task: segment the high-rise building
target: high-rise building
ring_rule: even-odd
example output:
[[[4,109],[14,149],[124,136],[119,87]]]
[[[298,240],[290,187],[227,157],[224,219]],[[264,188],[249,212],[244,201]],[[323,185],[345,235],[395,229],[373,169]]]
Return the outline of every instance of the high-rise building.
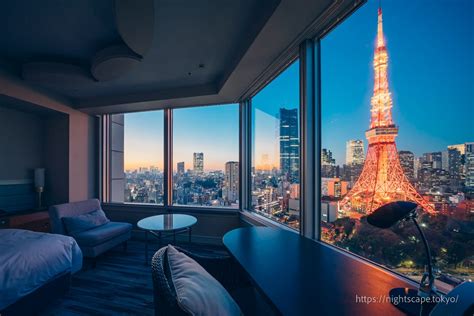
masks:
[[[424,153],[423,156],[423,160],[426,162],[430,162],[433,169],[442,169],[442,152],[431,152],[429,153]]]
[[[414,158],[414,154],[410,151],[399,151],[400,164],[405,174],[410,181],[412,181],[415,179],[415,175],[414,166],[415,165]]]
[[[279,128],[280,132],[280,167],[282,174],[284,174],[290,182],[299,182],[299,152],[298,109],[292,109],[280,108],[279,116],[280,118],[280,124]]]
[[[464,155],[466,151],[466,144],[457,144],[455,145],[448,145],[447,148],[448,150],[453,149],[455,149],[459,151],[461,155]]]
[[[321,164],[324,165],[335,165],[335,160],[332,155],[332,153],[329,149],[323,148],[321,154]]]
[[[462,155],[459,149],[458,148],[460,147],[448,146],[448,152],[449,174],[452,181],[451,185],[457,188],[460,184],[463,173]]]
[[[226,162],[225,167],[224,184],[222,194],[224,201],[229,203],[233,203],[239,200],[239,162],[235,161]]]
[[[185,172],[185,162],[178,162],[177,165],[177,171],[178,175],[183,175]]]
[[[465,143],[465,154],[470,153],[474,153],[474,142],[467,142],[469,143]]]
[[[448,151],[446,150],[441,153],[442,167],[442,169],[446,171],[449,171],[449,158]]]
[[[393,120],[392,113],[392,100],[388,82],[388,55],[383,30],[382,11],[379,7],[378,14],[377,37],[373,60],[374,76],[374,82],[373,95],[371,99],[371,116],[369,130],[365,133],[369,144],[362,172],[352,189],[339,204],[343,210],[351,211],[355,210],[369,214],[382,205],[392,201],[401,200],[408,200],[418,203],[422,208],[431,213],[435,212],[434,207],[420,195],[406,177],[401,166],[396,146],[395,139],[398,134],[398,128]]]
[[[469,191],[474,192],[474,142],[470,142],[465,144],[465,185]]]
[[[201,153],[194,153],[193,156],[193,170],[195,174],[203,173],[204,169],[204,155],[201,151]]]
[[[470,191],[474,191],[474,150],[472,151],[466,151],[465,158],[465,168],[466,172],[465,181],[465,185]]]
[[[346,142],[346,163],[347,165],[356,164],[364,164],[365,157],[364,154],[364,144],[362,140],[350,140]]]
[[[434,152],[431,154],[433,165],[433,169],[442,169],[442,152]]]
[[[336,171],[335,160],[332,155],[331,151],[325,148],[323,148],[321,154],[321,176],[324,177],[335,177],[336,175]]]
[[[334,222],[337,218],[338,211],[337,208],[337,204],[336,202],[322,201],[321,204],[321,220],[328,223],[330,222]]]
[[[416,157],[414,160],[414,178],[417,179],[418,179],[419,175],[419,171],[421,170],[422,166],[423,158],[421,157]]]

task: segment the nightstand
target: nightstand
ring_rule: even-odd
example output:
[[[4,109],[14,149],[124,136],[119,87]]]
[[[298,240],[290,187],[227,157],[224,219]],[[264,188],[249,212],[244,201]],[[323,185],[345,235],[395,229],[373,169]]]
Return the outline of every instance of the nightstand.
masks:
[[[40,211],[30,210],[28,211],[23,211],[18,213],[10,214],[0,214],[0,228],[11,228],[22,229],[40,232],[49,232],[51,231],[48,211]]]

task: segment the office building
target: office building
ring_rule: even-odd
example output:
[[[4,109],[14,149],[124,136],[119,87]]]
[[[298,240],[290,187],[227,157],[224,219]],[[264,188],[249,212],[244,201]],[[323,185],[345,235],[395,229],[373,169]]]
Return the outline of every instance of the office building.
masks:
[[[468,142],[470,143],[466,143],[465,160],[465,185],[468,189],[469,191],[474,192],[474,142]]]
[[[280,108],[279,112],[280,152],[280,169],[282,174],[287,177],[288,180],[292,182],[299,182],[299,141],[298,118],[298,109],[292,109]]]
[[[222,191],[224,201],[231,203],[235,203],[239,198],[239,161],[230,161],[225,164],[225,171],[224,182],[223,193]]]
[[[364,164],[365,159],[364,144],[362,140],[349,140],[346,144],[346,163],[347,165],[356,164]]]
[[[466,151],[466,144],[457,144],[455,145],[448,145],[447,148],[449,150],[458,150],[461,155],[464,155]]]
[[[185,171],[185,162],[178,162],[177,165],[177,171],[178,175],[184,175]]]
[[[462,161],[462,155],[460,149],[464,151],[464,147],[460,148],[460,145],[454,146],[448,146],[448,152],[449,174],[452,181],[451,185],[454,187],[459,187],[461,184],[461,180],[463,176],[464,167]]]
[[[321,215],[322,221],[328,223],[333,222],[337,219],[338,209],[337,204],[336,202],[322,201],[321,204]]]
[[[329,149],[323,148],[321,154],[321,171],[322,177],[335,177],[336,175],[336,169],[335,160],[333,157],[332,153]]]
[[[399,157],[401,166],[404,172],[406,177],[412,182],[415,178],[415,171],[414,173],[415,167],[415,163],[414,154],[410,151],[399,151]]]
[[[193,171],[195,174],[199,174],[203,173],[204,169],[204,153],[200,152],[202,153],[194,153],[193,156]]]

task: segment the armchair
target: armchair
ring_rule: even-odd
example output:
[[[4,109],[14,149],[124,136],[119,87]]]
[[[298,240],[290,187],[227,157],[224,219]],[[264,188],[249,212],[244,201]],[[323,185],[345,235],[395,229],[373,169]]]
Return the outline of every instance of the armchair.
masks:
[[[108,222],[107,224],[78,233],[74,237],[79,245],[85,257],[94,258],[108,250],[123,243],[126,248],[126,242],[130,239],[132,227],[131,223],[115,222]],[[69,235],[63,222],[62,218],[67,217],[72,217],[82,215],[97,210],[101,209],[100,201],[96,199],[50,206],[49,210],[52,232],[58,234]]]

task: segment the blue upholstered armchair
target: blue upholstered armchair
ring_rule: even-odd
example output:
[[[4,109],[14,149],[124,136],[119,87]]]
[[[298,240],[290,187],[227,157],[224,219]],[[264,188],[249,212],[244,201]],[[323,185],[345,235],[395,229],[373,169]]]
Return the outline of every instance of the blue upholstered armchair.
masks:
[[[74,234],[73,235],[80,247],[85,257],[94,258],[106,251],[120,244],[126,246],[126,242],[130,239],[131,235],[132,225],[129,223],[107,221],[106,223]],[[69,218],[87,214],[101,209],[100,201],[96,199],[70,203],[51,206],[49,209],[49,213],[51,221],[52,232],[58,234],[71,235],[67,230],[63,218]]]

